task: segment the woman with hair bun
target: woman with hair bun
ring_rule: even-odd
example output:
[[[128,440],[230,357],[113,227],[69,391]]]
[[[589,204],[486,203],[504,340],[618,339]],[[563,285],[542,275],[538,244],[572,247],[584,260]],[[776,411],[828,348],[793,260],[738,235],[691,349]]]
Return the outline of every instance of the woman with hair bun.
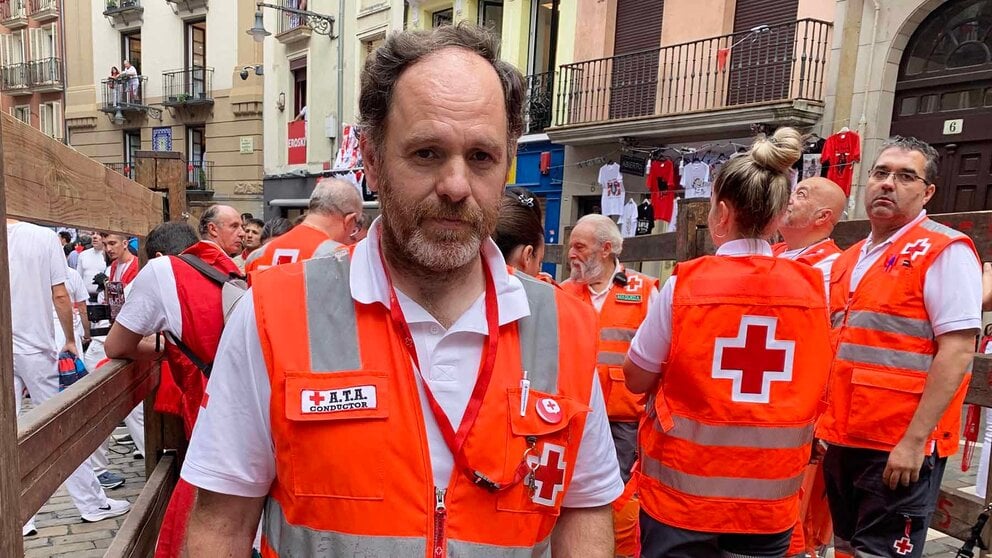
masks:
[[[639,435],[642,556],[692,558],[726,556],[783,557],[799,512],[801,482],[810,457],[813,427],[825,389],[832,356],[822,275],[810,266],[773,257],[769,242],[787,208],[790,194],[789,168],[801,155],[801,134],[790,128],[781,128],[772,136],[758,138],[748,152],[725,163],[714,181],[707,226],[718,253],[678,264],[634,338],[624,366],[627,388],[636,393],[647,393],[646,418]]]
[[[497,226],[492,236],[508,265],[526,274],[550,283],[550,277],[540,271],[545,249],[541,208],[535,196],[526,188],[512,187],[506,189],[500,208]]]

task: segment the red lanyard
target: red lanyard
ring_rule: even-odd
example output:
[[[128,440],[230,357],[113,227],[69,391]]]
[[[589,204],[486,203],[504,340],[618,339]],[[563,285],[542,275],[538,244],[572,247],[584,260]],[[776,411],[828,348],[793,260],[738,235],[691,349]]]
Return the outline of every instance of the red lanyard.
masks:
[[[481,258],[485,277],[485,311],[488,330],[487,343],[484,349],[480,371],[457,433],[433,394],[420,366],[415,343],[404,315],[391,280],[380,245],[380,255],[390,294],[390,316],[396,329],[402,337],[403,344],[422,380],[423,388],[433,415],[440,431],[457,465],[473,482],[491,490],[498,490],[502,487],[468,466],[462,453],[464,443],[481,410],[482,403],[494,372],[499,332],[497,297],[491,272],[485,258]]]

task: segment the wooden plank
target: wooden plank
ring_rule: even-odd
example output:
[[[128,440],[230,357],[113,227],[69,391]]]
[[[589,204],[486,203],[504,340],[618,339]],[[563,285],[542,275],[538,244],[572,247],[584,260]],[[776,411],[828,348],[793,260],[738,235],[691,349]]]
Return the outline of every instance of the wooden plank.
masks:
[[[110,434],[129,412],[153,390],[158,381],[159,367],[158,362],[140,362],[112,361],[61,393],[37,407],[22,417],[18,438],[18,450],[20,466],[20,515],[24,522],[41,507],[60,485]]]
[[[162,219],[162,197],[115,172],[69,147],[50,138],[36,129],[17,123],[9,114],[2,114],[3,125],[0,129],[0,141],[3,151],[7,215],[35,222],[139,235],[143,236]]]
[[[23,544],[21,514],[15,512],[20,508],[20,479],[14,474],[18,466],[18,454],[16,449],[17,423],[13,377],[12,334],[6,226],[0,232],[0,262],[3,262],[0,271],[0,511],[0,556],[16,557],[23,555]],[[0,141],[0,217],[5,217],[5,192],[3,166],[3,155],[4,147]],[[0,135],[8,125],[5,121],[0,121]]]
[[[964,402],[985,407],[992,407],[992,373],[992,356],[981,354],[976,354],[973,363],[973,368],[972,377],[966,397]]]
[[[178,480],[178,463],[175,456],[169,455],[163,457],[148,478],[146,483],[103,558],[143,558],[153,555],[162,521],[173,490]]]
[[[952,536],[963,541],[970,536],[971,529],[982,510],[984,504],[975,496],[969,495],[959,491],[953,491],[945,489],[941,489],[935,512],[931,521],[931,528]],[[992,531],[992,524],[988,524],[983,534],[983,538],[987,539]]]

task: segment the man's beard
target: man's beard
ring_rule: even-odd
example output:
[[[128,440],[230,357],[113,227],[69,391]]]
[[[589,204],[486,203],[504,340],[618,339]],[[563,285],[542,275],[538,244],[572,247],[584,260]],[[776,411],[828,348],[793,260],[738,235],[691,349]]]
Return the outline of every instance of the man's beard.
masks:
[[[490,235],[495,228],[498,217],[498,206],[488,211],[465,200],[458,203],[451,203],[443,199],[425,199],[412,205],[394,196],[394,188],[401,187],[391,182],[387,169],[382,168],[379,185],[383,224],[383,240],[390,249],[390,253],[399,259],[399,264],[412,264],[424,272],[449,272],[463,268],[472,262],[479,254],[483,240]],[[462,230],[438,229],[430,226],[429,221],[434,219],[445,220],[458,220],[468,226]]]
[[[578,283],[588,284],[601,275],[603,269],[603,265],[601,261],[592,257],[589,261],[584,262],[577,260],[570,262],[571,274],[570,278],[574,281]]]

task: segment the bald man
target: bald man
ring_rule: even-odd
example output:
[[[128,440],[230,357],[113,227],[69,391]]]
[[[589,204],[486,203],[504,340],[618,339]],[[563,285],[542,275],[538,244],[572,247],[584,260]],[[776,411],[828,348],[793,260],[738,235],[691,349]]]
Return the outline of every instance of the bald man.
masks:
[[[784,241],[773,246],[773,252],[776,256],[806,263],[820,270],[824,276],[825,284],[829,286],[830,268],[839,255],[841,251],[830,237],[834,227],[842,216],[847,199],[840,187],[831,180],[820,177],[811,177],[799,183],[791,196],[786,216],[780,226],[779,231]]]
[[[308,211],[303,221],[285,234],[273,239],[248,256],[245,266],[246,273],[285,263],[290,263],[327,255],[339,246],[353,244],[359,239],[363,226],[362,197],[354,185],[336,178],[323,178],[317,183],[309,201]]]

